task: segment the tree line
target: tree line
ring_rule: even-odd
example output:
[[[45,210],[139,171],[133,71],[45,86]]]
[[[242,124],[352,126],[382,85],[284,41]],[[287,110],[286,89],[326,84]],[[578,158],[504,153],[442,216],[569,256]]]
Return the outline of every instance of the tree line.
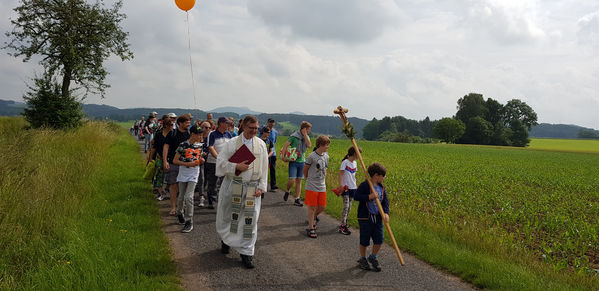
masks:
[[[518,99],[512,99],[504,105],[491,98],[485,100],[482,94],[471,93],[459,99],[455,116],[432,121],[427,116],[424,120],[416,121],[401,116],[391,117],[385,117],[381,120],[373,119],[364,127],[363,138],[370,140],[377,140],[407,142],[431,142],[433,138],[449,143],[514,146],[524,147],[530,143],[529,132],[532,126],[537,125],[537,115],[530,106]]]

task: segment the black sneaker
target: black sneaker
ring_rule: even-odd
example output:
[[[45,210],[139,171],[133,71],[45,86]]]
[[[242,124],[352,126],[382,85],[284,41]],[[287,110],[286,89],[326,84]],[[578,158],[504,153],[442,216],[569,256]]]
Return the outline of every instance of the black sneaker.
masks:
[[[360,268],[364,270],[371,270],[371,268],[366,258],[362,257],[357,261],[358,263]]]
[[[221,239],[221,253],[224,254],[228,254],[230,251],[230,246],[226,245]]]
[[[271,188],[271,192],[273,192],[279,188],[275,185],[276,186],[272,186]]]
[[[371,264],[374,271],[379,272],[381,271],[381,269],[379,265],[379,263],[377,259],[372,257],[368,257],[367,261]]]
[[[183,214],[178,214],[177,216],[178,220],[178,224],[182,225],[185,224],[185,220]]]
[[[188,233],[192,231],[193,229],[193,223],[192,225],[191,221],[187,221],[184,226],[182,230],[180,231],[183,233]]]
[[[283,197],[283,200],[286,201],[287,201],[290,194],[288,191],[286,191]]]
[[[300,200],[299,198],[297,199],[295,199],[294,205],[297,206],[302,207],[303,205]]]
[[[351,230],[350,232],[349,229],[347,225],[340,225],[338,228],[338,232],[345,235],[349,235],[351,234]]]
[[[253,258],[252,256],[249,256],[241,254],[240,257],[241,255],[242,262],[245,267],[249,269],[253,269],[255,267],[252,262]]]

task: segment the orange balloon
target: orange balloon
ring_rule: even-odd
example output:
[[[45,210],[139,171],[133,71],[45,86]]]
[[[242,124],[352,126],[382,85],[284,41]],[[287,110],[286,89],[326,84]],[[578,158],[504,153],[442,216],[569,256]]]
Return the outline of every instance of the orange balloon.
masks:
[[[178,8],[182,9],[180,10],[188,11],[193,8],[195,4],[195,0],[175,0],[175,2]]]

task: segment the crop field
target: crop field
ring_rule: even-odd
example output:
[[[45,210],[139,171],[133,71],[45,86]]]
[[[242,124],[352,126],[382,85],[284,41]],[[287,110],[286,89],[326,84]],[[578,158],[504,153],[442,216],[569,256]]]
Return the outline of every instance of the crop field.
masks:
[[[482,250],[508,259],[521,260],[563,273],[576,274],[594,280],[599,277],[599,154],[558,152],[523,149],[436,144],[411,144],[359,141],[366,163],[381,162],[388,170],[385,184],[390,197],[392,224],[396,237],[401,237],[404,230],[393,225],[408,223],[418,229],[450,237],[452,241],[476,250]],[[329,149],[330,161],[327,179],[329,211],[340,212],[341,202],[330,190],[338,185],[337,179],[338,167],[350,144],[348,140],[333,140]],[[286,181],[287,163],[278,162],[278,183],[280,188]],[[357,179],[359,183],[364,180],[363,172],[359,166]],[[279,151],[286,137],[281,137],[276,146]],[[358,204],[354,204],[352,219]]]
[[[599,153],[599,140],[568,139],[555,139],[533,138],[529,146],[530,149],[548,150],[557,151],[579,152],[594,153]]]

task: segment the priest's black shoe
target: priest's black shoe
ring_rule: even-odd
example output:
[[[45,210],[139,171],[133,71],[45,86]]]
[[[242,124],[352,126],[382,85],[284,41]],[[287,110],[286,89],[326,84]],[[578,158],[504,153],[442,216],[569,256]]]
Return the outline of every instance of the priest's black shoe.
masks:
[[[230,250],[230,246],[226,245],[221,239],[221,253],[224,254],[229,254]]]
[[[245,267],[249,269],[253,269],[255,267],[252,261],[253,258],[254,257],[241,254],[240,257],[241,255],[242,262]]]

